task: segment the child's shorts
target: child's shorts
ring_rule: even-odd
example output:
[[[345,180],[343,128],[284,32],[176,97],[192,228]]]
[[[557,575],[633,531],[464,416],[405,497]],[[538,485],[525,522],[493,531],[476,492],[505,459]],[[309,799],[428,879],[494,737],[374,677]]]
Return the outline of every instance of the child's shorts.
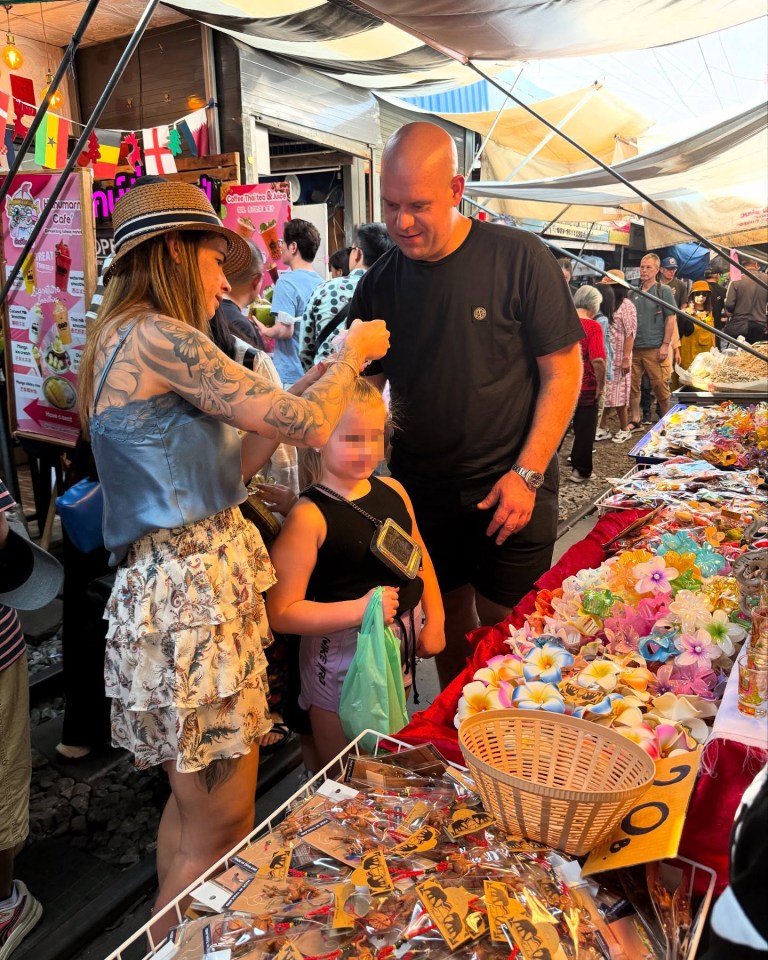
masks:
[[[359,627],[353,627],[317,636],[301,636],[300,652],[301,689],[298,706],[308,711],[312,706],[335,713],[338,711],[343,683],[356,650]],[[415,662],[415,644],[422,627],[422,608],[420,604],[399,616],[390,626],[394,634],[400,641],[404,683],[407,691],[412,682],[412,669]]]

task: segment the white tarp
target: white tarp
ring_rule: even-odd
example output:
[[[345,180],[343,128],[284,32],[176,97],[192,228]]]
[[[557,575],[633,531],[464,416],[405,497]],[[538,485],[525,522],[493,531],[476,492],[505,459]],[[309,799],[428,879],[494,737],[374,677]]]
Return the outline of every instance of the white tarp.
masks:
[[[765,13],[764,7],[752,0],[648,0],[640,4],[626,0],[562,0],[544,3],[539,0],[474,0],[471,4],[460,0],[354,0],[360,5],[416,36],[427,39],[443,49],[468,59],[486,60],[515,59],[521,60],[586,56],[602,53],[661,46],[705,34],[757,18]]]
[[[765,105],[760,105],[720,125],[658,151],[629,159],[614,166],[617,172],[700,234],[725,245],[768,242],[768,131]],[[477,182],[467,184],[467,195],[478,199],[489,198],[512,202],[513,206],[502,205],[501,210],[516,216],[541,217],[541,203],[547,203],[551,219],[564,209],[563,220],[610,220],[622,217],[622,209],[649,216],[645,224],[647,246],[651,248],[682,241],[683,236],[678,226],[655,223],[666,219],[657,209],[639,199],[634,191],[601,169],[560,178],[521,183]]]
[[[471,81],[471,75],[454,61],[454,57],[504,61],[558,57],[575,57],[660,46],[709,33],[715,23],[718,30],[761,16],[754,0],[645,0],[641,10],[627,0],[560,0],[548,3],[532,0],[428,0],[286,0],[276,3],[272,0],[173,0],[172,7],[269,54],[285,57],[331,74],[342,81],[372,89],[416,87],[421,84]]]

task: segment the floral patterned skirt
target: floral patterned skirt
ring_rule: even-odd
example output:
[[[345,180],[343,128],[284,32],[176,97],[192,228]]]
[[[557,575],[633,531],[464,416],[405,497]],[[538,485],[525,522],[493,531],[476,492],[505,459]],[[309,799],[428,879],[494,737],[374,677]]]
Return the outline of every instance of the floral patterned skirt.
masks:
[[[133,752],[137,768],[146,768],[173,759],[179,772],[197,772],[215,760],[246,755],[254,742],[271,728],[264,649],[271,641],[262,595],[275,581],[274,571],[259,533],[235,508],[178,529],[154,531],[133,544],[125,562],[119,568],[105,615],[109,618],[105,666],[106,694],[112,698],[112,743]]]

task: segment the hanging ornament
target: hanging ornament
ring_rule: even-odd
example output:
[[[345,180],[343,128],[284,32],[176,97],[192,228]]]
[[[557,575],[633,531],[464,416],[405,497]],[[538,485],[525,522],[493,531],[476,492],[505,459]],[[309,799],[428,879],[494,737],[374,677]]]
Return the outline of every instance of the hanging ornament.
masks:
[[[99,160],[100,152],[100,147],[99,140],[95,132],[92,132],[88,138],[86,150],[90,162],[94,163]]]
[[[128,149],[127,156],[128,163],[133,167],[141,163],[141,154],[138,140],[135,133],[129,133],[124,139],[124,143],[126,144]]]
[[[178,130],[174,127],[170,130],[169,139],[169,150],[174,157],[180,155],[182,152],[182,146],[181,137]]]
[[[57,111],[62,107],[64,100],[63,93],[58,89],[52,94],[48,109],[52,111]],[[46,75],[46,84],[41,91],[41,100],[43,100],[46,96],[53,79],[52,73],[49,70]]]

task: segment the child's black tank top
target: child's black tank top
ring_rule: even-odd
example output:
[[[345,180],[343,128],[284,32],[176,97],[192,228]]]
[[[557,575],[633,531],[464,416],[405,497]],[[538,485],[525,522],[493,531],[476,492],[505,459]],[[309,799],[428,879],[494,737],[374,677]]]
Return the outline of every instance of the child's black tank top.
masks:
[[[398,615],[416,606],[423,591],[423,583],[420,576],[409,582],[400,577],[371,552],[370,546],[375,530],[373,523],[344,502],[336,499],[311,486],[301,494],[313,502],[326,519],[327,534],[308,584],[306,599],[315,602],[334,602],[357,599],[376,586],[400,586],[400,600]],[[370,476],[370,492],[354,502],[368,513],[380,520],[391,518],[410,534],[412,530],[412,520],[398,492],[374,476]]]

